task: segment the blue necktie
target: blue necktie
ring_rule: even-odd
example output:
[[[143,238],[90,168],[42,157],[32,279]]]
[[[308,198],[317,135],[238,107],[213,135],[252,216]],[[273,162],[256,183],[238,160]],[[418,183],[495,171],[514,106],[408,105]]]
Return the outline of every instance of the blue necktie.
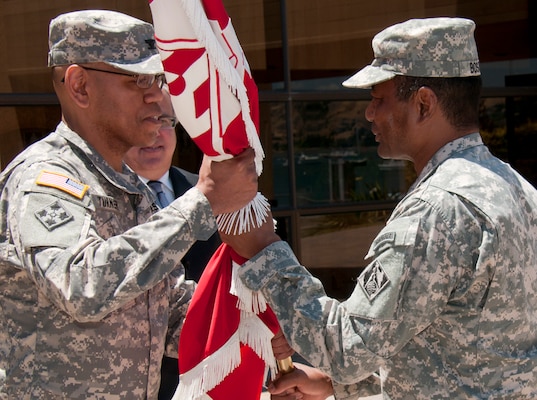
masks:
[[[169,203],[166,197],[162,187],[162,183],[159,181],[155,181],[151,180],[153,181],[148,181],[148,185],[153,191],[156,194],[157,198],[158,205],[162,208],[166,207]]]

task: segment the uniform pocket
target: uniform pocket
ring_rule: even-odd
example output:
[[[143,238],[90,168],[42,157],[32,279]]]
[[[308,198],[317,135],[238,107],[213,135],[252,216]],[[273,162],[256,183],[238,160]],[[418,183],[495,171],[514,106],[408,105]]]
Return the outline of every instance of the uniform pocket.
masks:
[[[391,221],[375,238],[366,257],[372,260],[366,268],[357,279],[357,284],[350,298],[344,303],[348,311],[352,315],[367,319],[396,320],[400,294],[404,285],[411,256],[415,244],[417,229],[419,225],[419,217],[407,217]]]

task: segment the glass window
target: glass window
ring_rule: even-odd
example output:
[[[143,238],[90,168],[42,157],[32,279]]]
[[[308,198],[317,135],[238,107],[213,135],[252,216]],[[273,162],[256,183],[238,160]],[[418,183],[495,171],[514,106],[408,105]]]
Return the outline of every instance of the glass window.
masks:
[[[506,108],[507,134],[509,141],[508,153],[510,163],[535,186],[537,186],[537,117],[535,112],[537,105],[537,96],[514,96],[506,98]],[[530,86],[537,87],[537,72],[532,74],[516,75],[506,76],[505,81],[506,86],[513,87],[525,87]]]
[[[508,148],[509,160],[513,167],[519,172],[535,186],[537,186],[537,118],[535,111],[537,108],[537,97],[515,97],[507,99],[506,106],[507,128],[507,134],[509,138],[509,146]]]
[[[297,203],[299,207],[311,207],[342,203],[399,199],[409,186],[406,178],[407,170],[407,162],[380,159],[377,153],[377,144],[370,130],[370,124],[365,118],[365,110],[369,101],[313,101],[293,103],[293,118],[294,158],[296,174],[296,187]]]
[[[326,288],[335,296],[341,298],[348,297],[355,285],[355,279],[367,264],[364,259],[374,238],[384,226],[392,210],[384,210],[306,216],[300,217],[300,260],[313,274],[326,283]]]
[[[505,98],[499,98],[494,97],[490,98],[482,98],[480,105],[480,112],[479,116],[480,120],[480,133],[483,141],[494,155],[504,161],[509,162],[508,149],[507,134],[505,114]]]
[[[422,18],[436,16],[459,16],[473,19],[477,25],[475,35],[480,55],[482,70],[486,70],[485,85],[498,86],[496,82],[507,73],[514,70],[520,73],[537,72],[534,48],[530,39],[535,32],[535,24],[530,21],[535,14],[535,7],[531,7],[528,0],[514,0],[507,2],[500,0],[490,0],[485,3],[478,1],[412,1],[386,0],[381,3],[361,0],[287,0],[287,22],[289,54],[292,80],[315,79],[347,75],[370,63],[374,57],[370,42],[374,35],[388,26],[412,18]]]
[[[332,266],[343,268],[363,268],[366,264],[364,259],[374,238],[384,226],[392,210],[382,210],[372,211],[360,211],[349,213],[341,213],[306,216],[301,216],[300,222],[301,262],[309,268],[320,268]]]
[[[286,103],[282,102],[273,102],[269,103],[261,103],[261,119],[260,128],[266,157],[264,161],[264,171],[260,178],[260,184],[263,194],[268,198],[275,209],[282,208],[289,208],[293,205],[290,180],[291,172],[289,164],[289,151],[286,120],[287,122],[286,109]]]
[[[1,134],[2,146],[0,146],[0,162],[2,168],[6,166],[12,158],[26,147],[45,136],[54,130],[61,118],[61,114],[59,106],[18,106],[16,107],[0,107],[0,121],[2,121]]]

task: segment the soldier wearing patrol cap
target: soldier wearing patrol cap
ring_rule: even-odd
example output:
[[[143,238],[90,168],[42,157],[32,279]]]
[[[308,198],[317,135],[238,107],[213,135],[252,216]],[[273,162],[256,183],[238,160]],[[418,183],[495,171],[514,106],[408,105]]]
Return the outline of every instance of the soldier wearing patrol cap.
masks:
[[[321,284],[299,264],[289,247],[274,234],[270,221],[262,229],[236,237],[220,235],[249,261],[237,271],[242,283],[257,294],[263,294],[274,311],[291,346],[316,368],[295,364],[297,370],[281,377],[269,386],[273,399],[324,398],[333,393],[336,399],[357,399],[378,372],[383,399],[533,399],[537,398],[537,204],[537,191],[511,167],[493,156],[483,143],[478,130],[478,108],[481,83],[473,21],[462,18],[428,18],[410,20],[387,28],[373,38],[374,61],[344,82],[345,87],[370,88],[372,99],[366,111],[381,157],[412,161],[418,177],[406,195],[396,207],[386,225],[374,240],[366,257],[370,262],[360,276],[351,297],[343,302],[327,297]]]
[[[195,240],[208,238],[216,230],[215,215],[236,210],[247,204],[257,193],[257,179],[252,150],[228,161],[212,164],[204,159],[197,185],[159,212],[152,192],[121,160],[130,146],[150,146],[160,127],[163,72],[151,24],[114,11],[86,10],[61,15],[51,21],[49,36],[49,62],[54,86],[62,108],[62,121],[50,135],[26,149],[7,166],[0,176],[0,388],[0,399],[157,399],[161,362],[164,354],[177,358],[177,342],[183,319],[194,285],[186,280],[180,260]]]

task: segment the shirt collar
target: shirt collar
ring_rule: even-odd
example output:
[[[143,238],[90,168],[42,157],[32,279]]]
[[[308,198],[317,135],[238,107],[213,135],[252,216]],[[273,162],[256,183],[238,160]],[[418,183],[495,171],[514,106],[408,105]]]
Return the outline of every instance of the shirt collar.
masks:
[[[161,176],[158,180],[159,181],[169,190],[173,192],[173,188],[170,177],[169,172],[169,170],[165,172],[165,174]],[[150,179],[148,179],[140,175],[139,174],[140,179],[145,183],[147,184]]]

